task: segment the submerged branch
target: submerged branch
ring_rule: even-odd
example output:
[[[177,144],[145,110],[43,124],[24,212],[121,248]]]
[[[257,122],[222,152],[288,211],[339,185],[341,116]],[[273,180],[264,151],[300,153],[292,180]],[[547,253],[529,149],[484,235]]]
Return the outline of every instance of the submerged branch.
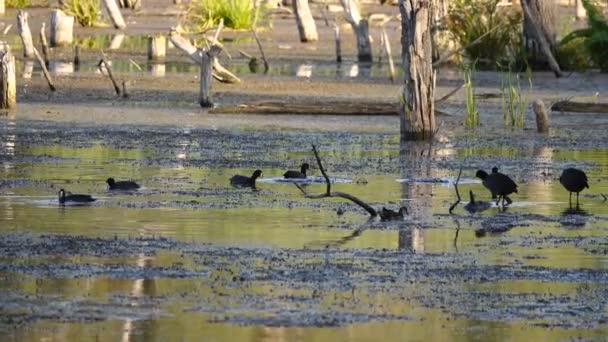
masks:
[[[453,214],[452,213],[454,209],[461,201],[461,197],[459,193],[458,184],[460,180],[464,162],[464,159],[463,162],[460,167],[458,176],[456,181],[454,185],[456,194],[457,196],[457,201],[450,206],[449,210],[449,214]]]

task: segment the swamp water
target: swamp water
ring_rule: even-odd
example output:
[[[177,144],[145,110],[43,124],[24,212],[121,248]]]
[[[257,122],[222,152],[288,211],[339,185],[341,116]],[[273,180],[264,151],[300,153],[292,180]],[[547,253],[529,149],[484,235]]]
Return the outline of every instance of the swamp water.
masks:
[[[188,126],[140,126],[31,120],[0,115],[0,339],[17,341],[94,339],[102,341],[197,340],[305,340],[326,341],[389,340],[602,339],[608,331],[608,205],[599,194],[608,192],[608,156],[605,144],[573,144],[559,136],[548,143],[521,144],[528,132],[508,146],[497,148],[474,136],[463,143],[454,132],[434,144],[400,144],[392,128],[398,126],[398,118],[297,118],[305,130],[294,128],[294,121],[272,117],[257,117],[265,126],[248,119],[220,116]],[[403,222],[370,222],[362,209],[339,199],[306,200],[296,186],[279,182],[258,181],[258,190],[232,188],[228,180],[234,173],[249,175],[259,167],[269,179],[309,161],[314,176],[320,176],[309,145],[316,144],[330,176],[353,181],[334,184],[334,189],[356,195],[377,208],[406,206],[410,213]],[[483,201],[490,196],[480,183],[472,182],[476,168],[490,169],[494,164],[517,180],[520,188],[506,212],[494,207],[472,215],[463,210],[470,189]],[[576,166],[586,170],[592,188],[581,194],[581,211],[569,210],[568,195],[556,179],[565,166]],[[59,207],[56,193],[60,189],[93,195],[98,200],[90,206]],[[109,193],[104,182],[108,178],[136,180],[144,187],[136,192]],[[457,176],[461,164],[465,181],[460,186],[463,202],[450,217],[448,209],[455,199],[454,187],[444,182],[430,182]],[[306,185],[308,193],[323,193],[324,184]]]

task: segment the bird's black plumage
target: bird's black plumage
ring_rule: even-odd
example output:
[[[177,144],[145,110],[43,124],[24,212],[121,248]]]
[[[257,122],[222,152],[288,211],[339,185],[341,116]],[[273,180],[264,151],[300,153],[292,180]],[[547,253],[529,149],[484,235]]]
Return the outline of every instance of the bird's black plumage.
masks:
[[[308,163],[302,163],[300,171],[290,170],[284,173],[284,178],[307,178],[307,174],[306,173],[310,168]]]
[[[70,203],[75,204],[85,204],[90,203],[95,201],[97,200],[90,195],[78,194],[76,194],[66,193],[64,189],[60,189],[59,193],[58,194],[59,203],[62,204]]]
[[[493,173],[488,175],[485,171],[481,170],[477,170],[476,176],[481,179],[483,184],[491,193],[494,199],[495,195],[497,198],[497,205],[502,197],[502,203],[504,206],[505,199],[509,204],[513,201],[507,196],[513,193],[517,193],[517,184],[508,176],[499,172],[493,169]]]
[[[559,180],[563,187],[568,191],[570,196],[569,199],[571,205],[571,196],[574,191],[577,196],[577,207],[579,202],[579,193],[585,188],[589,188],[588,181],[587,177],[584,171],[578,169],[572,168],[566,168],[562,173]]]
[[[108,184],[109,190],[136,190],[140,188],[139,184],[133,181],[116,181],[112,178],[108,178],[106,182]]]
[[[252,175],[251,177],[240,175],[234,175],[230,180],[231,185],[236,186],[246,186],[255,188],[255,183],[257,179],[258,178],[262,175],[262,171],[260,170],[256,170]]]

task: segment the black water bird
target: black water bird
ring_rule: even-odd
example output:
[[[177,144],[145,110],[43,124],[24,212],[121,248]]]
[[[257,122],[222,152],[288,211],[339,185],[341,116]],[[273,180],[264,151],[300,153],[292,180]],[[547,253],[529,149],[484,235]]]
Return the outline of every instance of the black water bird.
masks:
[[[307,174],[306,173],[310,168],[308,163],[302,163],[300,171],[290,170],[284,173],[284,178],[294,178],[298,179],[298,178],[302,179],[307,178]]]
[[[508,176],[499,172],[493,173],[489,175],[483,170],[478,170],[475,176],[481,179],[483,184],[491,193],[493,197],[496,196],[497,198],[496,204],[498,205],[502,198],[502,203],[503,207],[506,200],[508,204],[512,204],[512,200],[507,196],[513,193],[517,193],[517,184]]]
[[[579,204],[579,193],[585,188],[589,188],[588,181],[586,174],[581,170],[573,168],[566,168],[562,173],[559,179],[560,182],[567,191],[569,191],[569,202],[571,206],[571,201],[572,193],[575,192],[577,196],[576,201],[577,207]]]
[[[76,194],[72,194],[68,192],[67,195],[64,189],[60,189],[59,193],[58,194],[59,203],[63,205],[64,204],[87,204],[95,201],[97,200],[90,195]]]
[[[113,178],[108,178],[106,181],[109,187],[109,190],[136,190],[140,188],[140,185],[133,181],[120,181],[116,182]]]
[[[381,220],[382,221],[390,221],[403,220],[405,216],[409,213],[408,212],[406,207],[402,207],[397,211],[383,207],[381,211],[379,213]]]
[[[257,179],[258,178],[262,175],[262,171],[258,169],[258,170],[254,171],[254,172],[251,177],[240,175],[235,175],[229,179],[232,186],[239,186],[250,187],[255,188],[255,183]]]

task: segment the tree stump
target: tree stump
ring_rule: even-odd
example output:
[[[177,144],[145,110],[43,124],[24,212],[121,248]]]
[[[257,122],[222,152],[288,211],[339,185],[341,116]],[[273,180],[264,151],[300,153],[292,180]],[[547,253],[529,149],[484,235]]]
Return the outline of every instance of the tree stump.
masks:
[[[164,61],[166,54],[166,37],[162,35],[156,35],[148,37],[148,61]]]
[[[111,20],[114,27],[118,29],[122,29],[126,28],[126,24],[121,13],[117,3],[116,0],[103,0],[104,7],[105,7],[109,15]]]
[[[10,46],[5,42],[0,42],[0,95],[0,108],[6,109],[16,108],[16,92],[15,59],[10,50]]]
[[[308,0],[292,0],[292,4],[301,42],[314,42],[318,40],[318,36],[315,22],[310,10]]]
[[[206,108],[213,107],[211,88],[211,86],[213,75],[213,61],[216,57],[221,51],[221,49],[214,45],[209,50],[200,50],[201,59],[200,78],[199,99],[199,103],[201,107]]]
[[[34,58],[34,47],[31,32],[28,21],[28,13],[20,10],[17,15],[18,30],[23,44],[24,53],[24,57],[29,59],[30,58]]]
[[[336,56],[336,62],[338,63],[342,63],[341,47],[340,28],[338,24],[339,23],[334,23],[335,44]]]
[[[435,132],[434,96],[435,86],[435,76],[432,65],[431,10],[429,1],[421,0],[400,0],[399,5],[401,14],[402,36],[402,61],[405,77],[402,99],[402,112],[400,116],[400,131],[402,140],[423,140],[432,139]]]
[[[542,100],[536,100],[533,104],[533,110],[536,116],[537,130],[540,133],[548,133],[550,124],[548,113],[544,104]]]
[[[341,3],[344,9],[346,19],[351,25],[356,36],[357,43],[358,57],[358,62],[372,62],[373,60],[371,44],[369,36],[369,25],[368,20],[361,17],[356,0],[340,0]]]
[[[66,46],[72,44],[73,40],[73,31],[74,17],[67,15],[61,10],[54,10],[51,12],[50,27],[50,43],[51,47]]]
[[[586,19],[587,15],[586,11],[583,5],[582,0],[576,0],[576,19],[578,20],[582,20]]]

